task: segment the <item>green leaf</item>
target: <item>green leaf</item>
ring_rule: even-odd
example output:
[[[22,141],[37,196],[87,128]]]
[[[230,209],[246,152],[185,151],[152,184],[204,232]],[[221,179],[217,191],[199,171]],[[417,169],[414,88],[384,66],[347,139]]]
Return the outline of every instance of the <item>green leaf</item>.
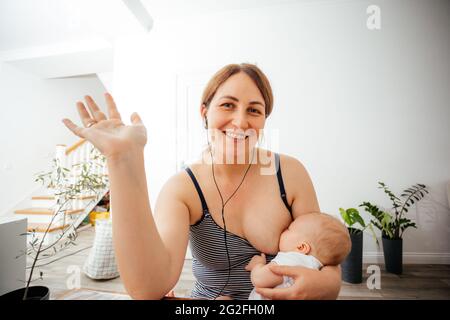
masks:
[[[357,222],[364,228],[366,227],[365,223],[363,219],[359,214],[358,212],[358,214],[354,216],[355,221]]]
[[[349,217],[347,213],[343,208],[339,208],[339,211],[341,216],[346,224],[346,225],[350,226],[351,225],[350,222]]]

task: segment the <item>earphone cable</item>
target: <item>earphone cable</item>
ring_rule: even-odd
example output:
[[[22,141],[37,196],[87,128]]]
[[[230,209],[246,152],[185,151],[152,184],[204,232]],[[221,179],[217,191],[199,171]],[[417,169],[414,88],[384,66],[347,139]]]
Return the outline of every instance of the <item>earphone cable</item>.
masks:
[[[242,184],[253,162],[255,150],[255,146],[253,149],[252,158],[249,165],[246,170],[240,183],[233,193],[230,196],[224,204],[222,193],[221,193],[216,180],[214,170],[214,161],[209,141],[208,132],[207,136],[211,160],[211,164],[213,179],[221,199],[222,207],[221,212],[224,229],[224,240],[226,251],[228,263],[228,273],[227,280],[225,284],[217,295],[215,299],[219,297],[228,284],[231,274],[231,264],[227,242],[227,235],[226,224],[225,220],[224,213],[225,206],[228,202],[236,193]]]

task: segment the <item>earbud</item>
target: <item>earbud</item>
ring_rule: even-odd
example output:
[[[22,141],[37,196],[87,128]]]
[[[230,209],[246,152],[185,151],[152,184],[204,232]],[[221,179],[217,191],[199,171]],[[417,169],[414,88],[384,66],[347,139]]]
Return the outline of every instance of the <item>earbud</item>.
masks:
[[[206,115],[204,118],[204,128],[207,129],[208,127],[208,123]]]

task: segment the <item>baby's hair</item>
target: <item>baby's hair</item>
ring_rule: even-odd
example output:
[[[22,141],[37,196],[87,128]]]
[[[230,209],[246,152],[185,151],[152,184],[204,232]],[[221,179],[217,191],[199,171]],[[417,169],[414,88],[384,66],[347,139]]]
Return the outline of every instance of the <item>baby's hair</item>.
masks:
[[[312,248],[316,257],[320,260],[323,265],[339,265],[344,260],[351,250],[351,242],[348,230],[342,222],[336,218],[326,213],[311,213],[307,215],[315,220],[312,220],[317,224],[317,228],[313,228],[315,230],[315,243],[311,244]]]

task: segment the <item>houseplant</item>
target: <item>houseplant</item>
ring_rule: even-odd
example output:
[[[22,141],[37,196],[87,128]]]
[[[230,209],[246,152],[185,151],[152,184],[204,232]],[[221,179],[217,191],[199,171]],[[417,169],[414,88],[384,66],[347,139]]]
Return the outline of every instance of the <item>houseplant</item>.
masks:
[[[48,172],[44,173],[39,173],[35,181],[40,182],[47,188],[55,190],[55,194],[56,202],[53,216],[41,238],[37,238],[35,229],[22,235],[31,237],[27,250],[20,255],[26,254],[31,260],[31,266],[26,268],[30,270],[25,287],[18,289],[1,296],[2,299],[45,300],[49,300],[50,290],[44,286],[30,286],[32,282],[43,278],[43,271],[39,271],[39,278],[32,279],[37,268],[45,261],[52,257],[59,252],[71,245],[76,245],[77,231],[74,225],[76,220],[72,221],[66,228],[62,229],[56,240],[44,245],[48,233],[54,221],[61,218],[65,219],[65,212],[72,209],[73,201],[77,199],[88,192],[96,195],[96,198],[90,201],[97,201],[101,190],[104,190],[108,185],[108,180],[107,176],[98,173],[97,167],[104,167],[106,160],[96,148],[91,150],[90,155],[87,160],[73,164],[70,169],[63,167],[58,159],[53,159],[52,169]],[[52,261],[44,264],[48,265]],[[74,175],[78,178],[74,179]]]
[[[363,243],[363,233],[365,229],[369,228],[372,232],[374,234],[373,228],[371,223],[366,223],[357,209],[353,208],[345,209],[339,207],[340,214],[349,231],[352,244],[351,251],[341,265],[342,271],[342,276],[343,280],[349,283],[361,283],[362,281]]]
[[[396,274],[402,274],[403,240],[403,234],[408,227],[417,228],[416,223],[405,217],[408,211],[413,205],[422,199],[428,192],[425,185],[421,184],[416,184],[406,190],[398,197],[382,182],[378,182],[379,186],[389,198],[393,205],[390,211],[381,210],[378,206],[374,205],[369,202],[363,202],[360,206],[370,213],[373,218],[371,222],[381,231],[386,271]]]

